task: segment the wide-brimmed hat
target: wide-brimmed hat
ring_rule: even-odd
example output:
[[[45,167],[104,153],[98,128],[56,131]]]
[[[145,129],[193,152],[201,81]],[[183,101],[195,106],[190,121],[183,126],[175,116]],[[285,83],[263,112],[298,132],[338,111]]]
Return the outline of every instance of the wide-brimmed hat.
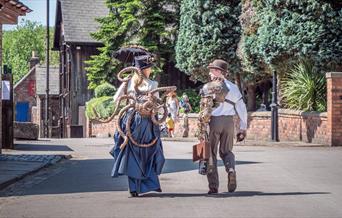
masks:
[[[212,69],[217,69],[223,71],[224,73],[228,73],[228,63],[226,61],[219,59],[214,60],[212,63],[209,64],[207,68]]]
[[[143,55],[141,56],[136,56],[134,59],[134,66],[141,69],[142,70],[153,66],[153,64],[154,58],[152,56],[148,55]]]

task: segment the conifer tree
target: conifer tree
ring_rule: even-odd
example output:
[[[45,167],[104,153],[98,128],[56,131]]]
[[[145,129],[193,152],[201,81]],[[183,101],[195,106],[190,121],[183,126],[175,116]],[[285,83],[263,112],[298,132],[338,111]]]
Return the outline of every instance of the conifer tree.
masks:
[[[341,64],[342,58],[342,16],[341,3],[337,3],[333,1],[313,0],[299,1],[301,0],[275,0],[261,1],[249,0],[255,13],[251,25],[243,30],[243,46],[242,51],[248,66],[252,66],[256,70],[270,67],[284,73],[288,71],[287,65],[297,62],[304,58],[312,60],[317,66],[324,70],[335,69]]]
[[[229,71],[233,73],[237,72],[239,69],[239,61],[236,54],[237,47],[240,37],[240,31],[239,16],[241,12],[240,0],[183,0],[181,6],[181,13],[179,34],[176,46],[176,54],[177,66],[183,71],[190,75],[196,80],[206,81],[208,73],[206,67],[210,62],[217,58],[225,59],[229,64]]]
[[[172,57],[172,52],[175,44],[174,40],[178,24],[178,8],[179,0],[166,1],[148,0],[107,0],[107,5],[109,9],[109,13],[106,17],[98,19],[100,26],[99,31],[93,34],[94,38],[104,43],[104,46],[99,49],[99,54],[92,57],[88,64],[88,79],[90,83],[89,88],[93,89],[105,81],[107,81],[113,84],[116,79],[115,74],[124,66],[110,56],[121,47],[134,44],[143,46],[151,52],[155,53],[162,61],[169,61]],[[156,71],[160,72],[163,64],[159,64]]]

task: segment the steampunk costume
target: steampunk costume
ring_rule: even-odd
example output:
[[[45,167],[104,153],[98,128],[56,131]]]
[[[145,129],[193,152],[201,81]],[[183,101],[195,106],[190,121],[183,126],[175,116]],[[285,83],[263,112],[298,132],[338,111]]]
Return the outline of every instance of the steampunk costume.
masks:
[[[233,152],[234,125],[233,116],[237,114],[240,119],[240,131],[245,131],[247,128],[247,112],[245,104],[242,99],[242,96],[237,86],[223,77],[215,78],[220,85],[216,85],[216,92],[213,97],[214,101],[214,106],[212,109],[209,125],[209,135],[208,139],[210,147],[209,163],[207,175],[209,186],[209,194],[217,193],[218,191],[219,184],[217,168],[217,151],[219,154],[224,163],[226,171],[228,174],[228,191],[231,192],[235,191],[236,187],[235,156]],[[210,69],[217,69],[224,73],[227,73],[227,63],[222,60],[216,60],[207,67]],[[207,90],[212,85],[211,89],[211,90],[215,90],[215,85],[212,86],[213,81],[207,85]],[[242,137],[240,133],[238,137]]]
[[[158,88],[158,83],[143,76],[140,70],[153,66],[149,60],[149,55],[135,57],[135,67],[126,68],[122,72],[125,72],[133,70],[137,71],[140,76],[140,80],[137,84],[132,81],[131,76],[127,79],[120,79],[124,82],[119,88],[114,97],[114,101],[119,105],[122,99],[129,103],[120,111],[118,118],[117,129],[114,135],[114,147],[110,153],[111,153],[115,160],[112,172],[112,177],[117,177],[121,175],[128,175],[129,190],[132,196],[136,197],[141,193],[152,191],[161,191],[158,175],[160,175],[165,161],[160,134],[159,124],[165,120],[167,113],[166,106],[159,97],[159,91],[174,91],[177,87],[164,87]],[[162,110],[164,114],[162,119],[158,120],[158,111]],[[119,77],[123,74],[120,72]]]

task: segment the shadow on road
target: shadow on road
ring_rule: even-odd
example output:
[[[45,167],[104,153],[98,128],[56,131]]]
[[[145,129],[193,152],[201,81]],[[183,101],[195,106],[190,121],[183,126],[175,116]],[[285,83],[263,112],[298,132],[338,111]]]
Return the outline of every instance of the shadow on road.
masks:
[[[140,196],[144,198],[147,197],[169,198],[181,198],[192,197],[190,198],[197,197],[207,197],[220,198],[241,197],[265,196],[284,196],[305,195],[313,195],[332,194],[329,192],[289,192],[271,193],[255,191],[239,191],[232,193],[226,192],[213,195],[209,195],[205,193],[150,193]]]
[[[60,164],[55,165],[52,170],[46,169],[45,172],[39,172],[31,177],[24,179],[23,183],[27,182],[30,186],[25,188],[25,189],[21,195],[59,194],[74,193],[100,192],[115,191],[128,191],[127,176],[121,176],[117,178],[113,178],[110,176],[114,161],[113,159],[73,160],[72,159]],[[198,163],[193,163],[191,159],[167,159],[162,173],[165,174],[196,170],[198,169]],[[237,161],[236,165],[247,164],[256,164],[260,162],[244,161]],[[43,178],[40,180],[32,184],[33,177]],[[223,166],[222,160],[218,162],[219,166]],[[197,174],[197,170],[192,173]]]
[[[28,145],[24,144],[15,144],[15,150],[24,151],[73,151],[71,148],[66,145],[56,145],[38,144],[32,144]]]

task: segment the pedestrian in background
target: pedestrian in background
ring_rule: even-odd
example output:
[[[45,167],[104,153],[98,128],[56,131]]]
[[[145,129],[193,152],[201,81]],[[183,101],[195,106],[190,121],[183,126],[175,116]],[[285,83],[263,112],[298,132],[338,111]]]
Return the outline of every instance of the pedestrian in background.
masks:
[[[183,137],[188,137],[189,133],[189,129],[188,112],[189,114],[192,110],[191,104],[190,104],[188,96],[184,93],[181,100],[180,105],[182,108],[184,112],[183,117],[183,125],[182,123],[183,131]]]
[[[171,117],[175,123],[176,122],[178,121],[179,106],[179,102],[177,98],[177,96],[175,92],[170,92],[168,96],[166,101],[168,112],[169,113],[171,114]]]
[[[173,118],[172,120],[172,116],[171,113],[168,113],[168,116],[166,120],[166,123],[168,131],[169,137],[174,137],[174,130],[175,124]]]

